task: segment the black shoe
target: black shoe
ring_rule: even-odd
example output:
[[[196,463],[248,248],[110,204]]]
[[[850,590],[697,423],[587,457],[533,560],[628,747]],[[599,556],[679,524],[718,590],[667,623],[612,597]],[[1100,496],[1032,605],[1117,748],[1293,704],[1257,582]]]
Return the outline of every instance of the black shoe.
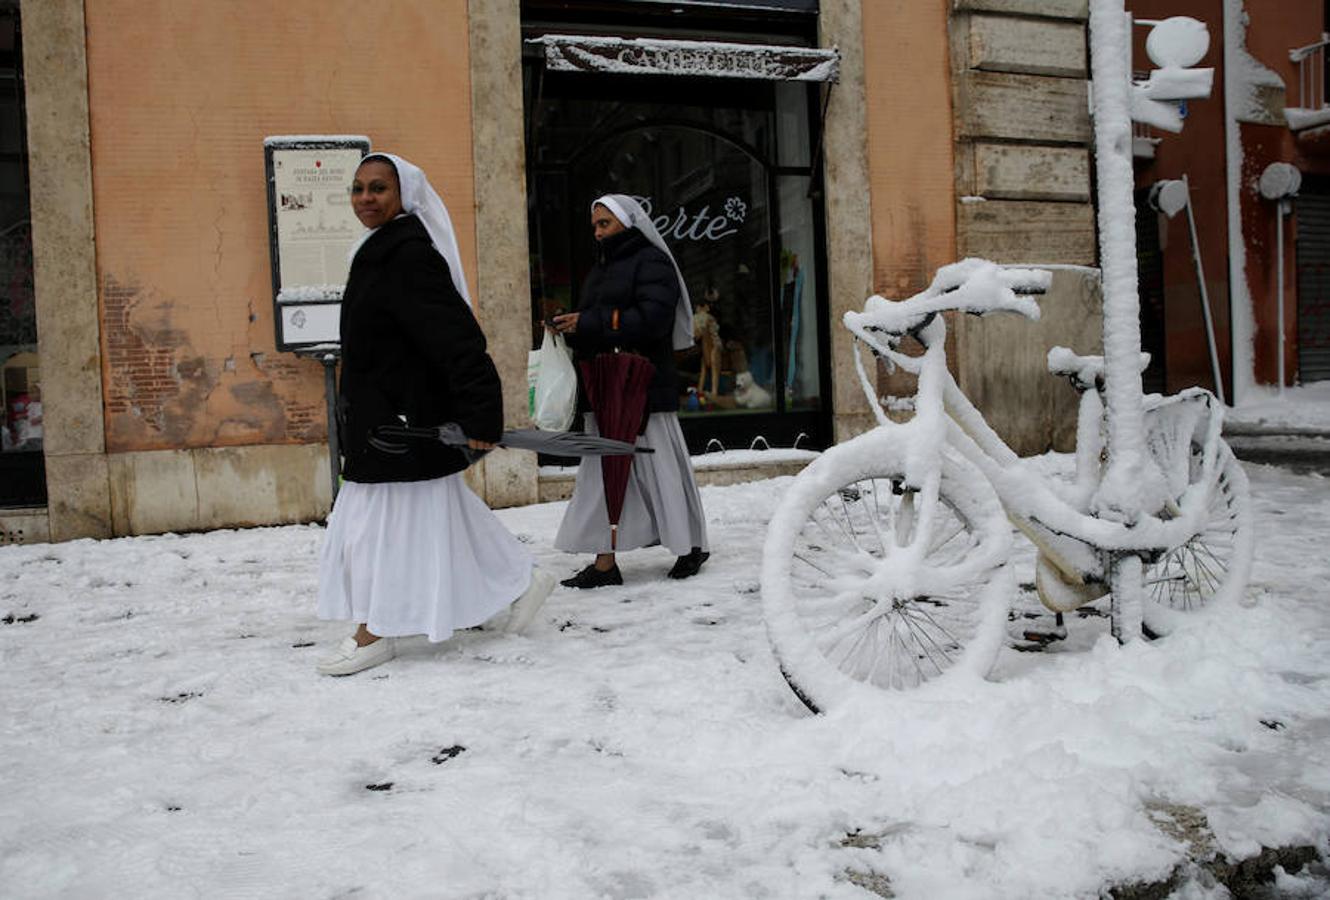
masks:
[[[695,547],[686,555],[679,557],[667,576],[674,579],[684,579],[697,574],[703,564],[709,557],[709,552],[703,552],[699,547]]]
[[[596,569],[595,565],[591,564],[571,577],[560,582],[563,586],[582,589],[598,588],[603,586],[622,585],[623,581],[620,571],[615,563],[607,572]]]

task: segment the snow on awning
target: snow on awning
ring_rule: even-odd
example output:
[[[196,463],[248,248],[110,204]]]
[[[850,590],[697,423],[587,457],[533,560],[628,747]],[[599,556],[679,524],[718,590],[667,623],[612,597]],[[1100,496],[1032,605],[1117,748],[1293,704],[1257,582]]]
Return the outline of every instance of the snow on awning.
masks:
[[[837,82],[839,74],[839,53],[837,49],[645,38],[630,39],[580,35],[546,35],[527,42],[544,46],[545,63],[550,70],[624,74],[643,74],[735,78],[788,81]]]

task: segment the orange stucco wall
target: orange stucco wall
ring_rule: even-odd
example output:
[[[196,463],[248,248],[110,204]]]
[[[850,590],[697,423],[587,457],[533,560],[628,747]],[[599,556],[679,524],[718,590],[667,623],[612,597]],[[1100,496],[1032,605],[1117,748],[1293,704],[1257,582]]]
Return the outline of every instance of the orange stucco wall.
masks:
[[[108,451],[318,441],[326,435],[321,366],[275,350],[263,149],[264,136],[292,134],[364,134],[376,149],[395,151],[422,166],[450,207],[469,278],[475,273],[474,215],[466,0],[399,0],[379,6],[344,0],[86,0],[94,203]]]
[[[948,38],[948,2],[944,0],[875,0],[862,4],[872,222],[874,288],[888,297],[902,297],[926,287],[936,268],[955,259],[955,192]]]

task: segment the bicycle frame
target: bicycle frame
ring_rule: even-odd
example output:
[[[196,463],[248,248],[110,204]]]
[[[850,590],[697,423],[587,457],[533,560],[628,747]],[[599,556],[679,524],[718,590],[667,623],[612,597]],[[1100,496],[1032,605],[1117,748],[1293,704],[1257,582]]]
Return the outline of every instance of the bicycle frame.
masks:
[[[860,380],[881,427],[893,430],[906,443],[906,476],[913,488],[935,487],[938,457],[944,443],[977,468],[993,487],[1012,522],[1031,539],[1068,580],[1078,584],[1106,582],[1114,556],[1133,555],[1149,560],[1187,541],[1201,525],[1215,472],[1221,422],[1210,393],[1194,388],[1172,397],[1147,397],[1147,416],[1178,405],[1193,408],[1205,419],[1201,477],[1156,511],[1127,524],[1095,515],[1094,499],[1107,460],[1103,459],[1105,416],[1101,379],[1082,388],[1077,427],[1077,481],[1066,497],[1047,480],[1033,474],[964,395],[947,368],[945,353],[945,321],[932,310],[921,324],[909,330],[924,346],[923,356],[909,356],[894,346],[903,335],[898,333],[882,341],[870,326],[847,319],[846,326],[878,356],[918,376],[914,418],[901,424],[890,419],[881,407],[855,344],[855,361]],[[927,490],[920,498],[924,511],[935,493]]]

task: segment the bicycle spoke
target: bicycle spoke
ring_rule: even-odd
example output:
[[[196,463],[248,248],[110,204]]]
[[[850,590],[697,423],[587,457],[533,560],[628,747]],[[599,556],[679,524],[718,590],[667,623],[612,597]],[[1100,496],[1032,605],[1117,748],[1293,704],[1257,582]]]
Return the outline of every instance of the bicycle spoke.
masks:
[[[939,644],[924,625],[914,620],[912,616],[903,615],[902,619],[910,630],[919,636],[916,641],[923,655],[932,663],[940,674],[945,668],[938,663],[928,651],[928,645],[932,645],[944,661],[949,660],[950,655],[946,648]],[[934,622],[934,626],[943,634],[947,636],[949,643],[957,644],[955,637]],[[925,617],[927,621],[932,622],[931,618]]]
[[[879,524],[883,518],[882,509],[879,498],[880,494],[876,478],[870,482],[870,490],[873,500],[873,511],[869,517],[875,533],[883,557],[887,556],[887,547],[882,529]]]
[[[874,604],[867,612],[835,629],[829,636],[829,642],[833,644],[838,642],[855,631],[871,627],[873,621],[882,617],[884,613],[879,609],[878,604]]]
[[[965,523],[957,520],[954,527],[944,538],[935,537],[927,551],[927,555],[931,556],[938,552],[959,535],[965,532]]]

